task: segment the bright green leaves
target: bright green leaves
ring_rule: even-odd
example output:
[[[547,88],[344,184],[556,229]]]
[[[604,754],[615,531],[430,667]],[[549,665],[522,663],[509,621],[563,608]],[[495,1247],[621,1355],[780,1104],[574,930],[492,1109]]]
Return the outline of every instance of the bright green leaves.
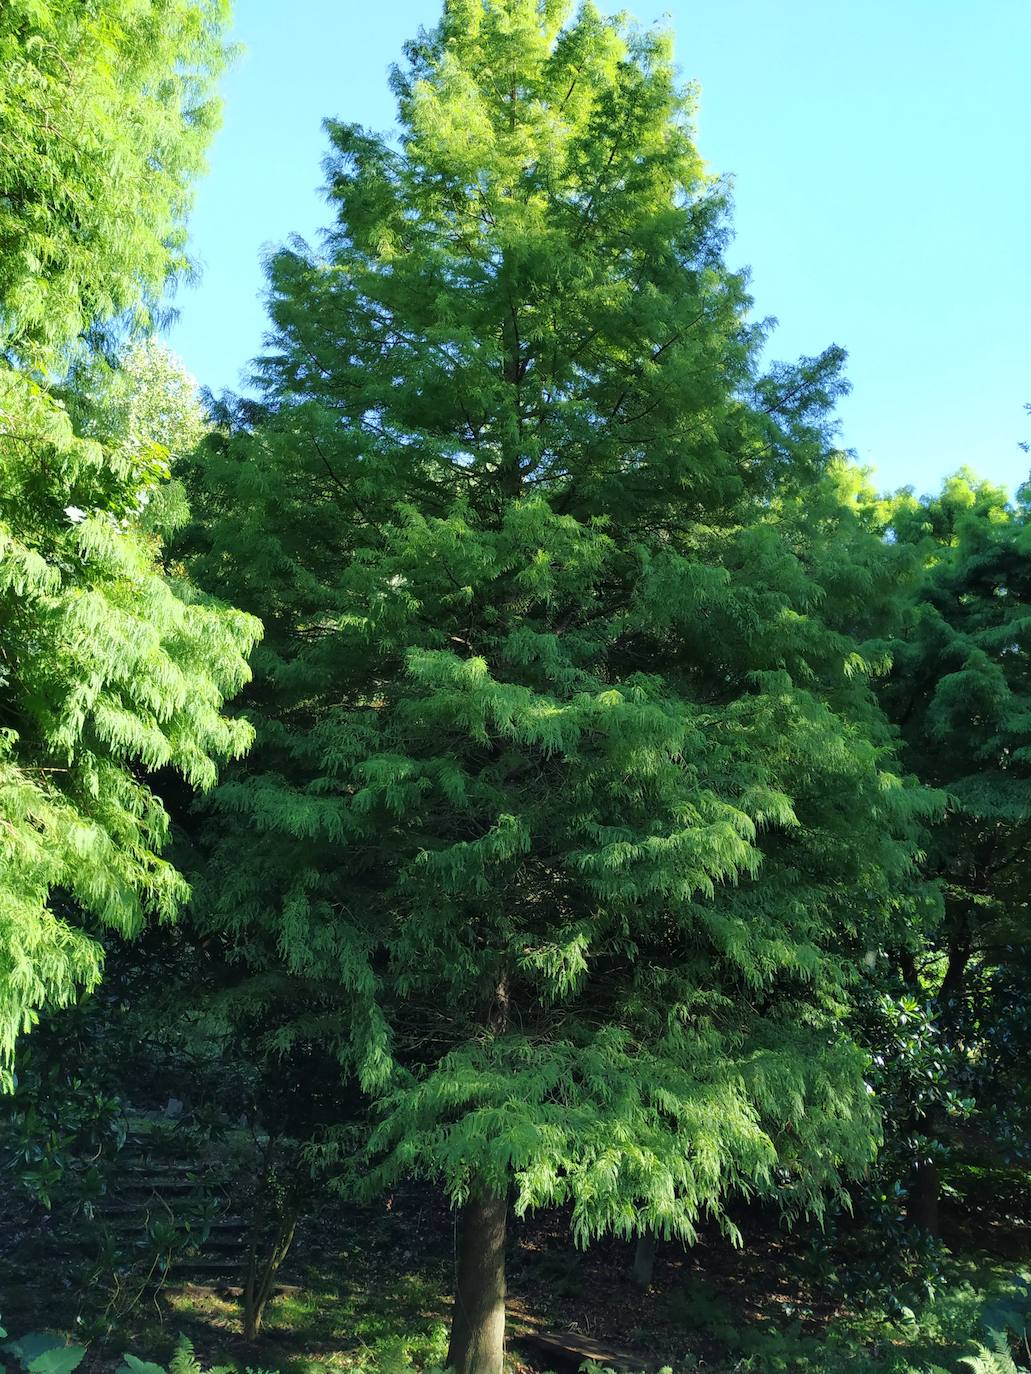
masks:
[[[152,1362],[142,1360],[127,1351],[123,1356],[124,1363],[119,1370],[119,1374],[165,1374],[164,1368]]]
[[[7,1342],[4,1349],[9,1352],[34,1374],[58,1374],[59,1370],[73,1370],[87,1353],[83,1348],[66,1345],[60,1338],[44,1333],[30,1333],[22,1337]]]
[[[109,0],[87,7],[70,0],[45,4],[5,4],[0,14],[0,125],[4,130],[4,156],[0,173],[0,347],[35,361],[48,361],[72,339],[127,311],[143,315],[159,295],[170,272],[185,268],[183,220],[191,198],[191,182],[203,166],[204,151],[219,115],[210,84],[225,60],[221,36],[228,12],[221,0]]]
[[[876,1124],[869,1098],[856,1098],[851,1082],[863,1058],[844,1041],[830,1047],[806,1026],[774,1025],[762,1044],[745,1048],[740,1038],[711,1030],[690,1034],[674,1031],[646,1046],[615,1026],[552,1039],[546,1046],[518,1034],[452,1051],[420,1084],[407,1086],[387,1101],[388,1113],[373,1142],[398,1164],[437,1172],[460,1201],[468,1188],[472,1160],[478,1177],[500,1187],[514,1179],[517,1212],[571,1203],[574,1237],[581,1244],[607,1232],[630,1236],[644,1227],[691,1241],[701,1220],[711,1216],[735,1239],[738,1233],[720,1204],[734,1192],[778,1193],[791,1208],[821,1210],[822,1192],[836,1183],[836,1163],[857,1171],[869,1164]],[[788,1111],[795,1131],[790,1144],[770,1134],[769,1119]],[[794,1183],[774,1182],[777,1168],[791,1168]]]
[[[207,428],[194,381],[172,352],[152,338],[127,348],[115,367],[97,354],[78,359],[60,391],[78,434],[104,444],[106,484],[99,482],[99,472],[90,474],[93,499],[120,519],[138,520],[147,530],[167,533],[180,527],[189,516],[182,484],[172,477],[173,467],[198,446]]]
[[[72,1374],[86,1355],[85,1348],[65,1343],[61,1338],[42,1333],[30,1333],[20,1338],[7,1341],[3,1347],[4,1352],[10,1354],[28,1374]]]
[[[22,1337],[5,1341],[2,1350],[13,1357],[25,1374],[72,1374],[88,1353],[84,1347],[68,1344],[59,1337],[45,1333],[30,1333]],[[184,1337],[180,1337],[167,1369],[153,1362],[143,1360],[128,1352],[124,1353],[116,1374],[202,1374],[201,1368],[193,1353],[192,1344]],[[7,1337],[7,1332],[0,1328],[0,1339]]]
[[[9,1067],[15,1038],[44,1003],[67,1004],[78,985],[90,987],[99,976],[100,949],[49,908],[52,894],[61,893],[81,910],[127,935],[137,931],[147,913],[170,918],[187,892],[181,877],[156,857],[168,833],[165,813],[137,770],[173,767],[195,786],[212,786],[216,758],[239,755],[251,739],[247,725],[224,717],[221,703],[247,680],[246,656],[258,632],[251,618],[205,605],[161,577],[151,544],[103,508],[87,512],[94,487],[110,502],[109,450],[74,434],[67,413],[24,377],[9,371],[0,378],[0,462],[5,494],[0,503],[0,615],[5,629],[0,654],[0,716],[8,723],[0,736],[0,907],[0,1071]]]
[[[144,322],[170,276],[184,267],[184,216],[217,114],[210,83],[223,61],[222,31],[227,15],[223,0],[100,0],[93,5],[51,0],[0,7],[0,121],[5,149],[0,171],[0,979],[0,1085],[9,1076],[15,1040],[47,1005],[65,1005],[99,979],[103,949],[84,932],[94,923],[131,936],[148,916],[173,917],[189,889],[179,874],[159,857],[169,828],[165,812],[146,775],[170,768],[198,789],[214,784],[217,760],[239,756],[250,741],[250,727],[223,714],[223,702],[248,680],[247,656],[258,635],[258,622],[202,599],[187,583],[164,576],[156,533],[184,523],[183,489],[169,479],[173,460],[197,445],[204,430],[192,383],[168,352],[151,343],[129,349],[114,369],[84,345],[119,321]]]

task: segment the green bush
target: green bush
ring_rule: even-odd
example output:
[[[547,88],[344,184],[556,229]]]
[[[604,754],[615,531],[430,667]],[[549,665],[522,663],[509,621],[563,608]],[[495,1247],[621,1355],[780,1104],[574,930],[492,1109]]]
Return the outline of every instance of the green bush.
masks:
[[[7,1339],[7,1332],[0,1327],[1,1351],[15,1361],[17,1369],[27,1374],[72,1374],[86,1355],[86,1348],[66,1341],[63,1337],[48,1333],[33,1333],[17,1338]],[[228,1367],[214,1367],[205,1372],[194,1354],[192,1343],[186,1337],[181,1337],[167,1368],[156,1363],[143,1360],[128,1352],[124,1353],[116,1374],[237,1374]],[[274,1374],[270,1371],[248,1368],[243,1374]],[[6,1366],[0,1362],[0,1374],[6,1374]]]
[[[978,1343],[976,1352],[972,1355],[964,1357],[959,1362],[969,1367],[973,1374],[1029,1374],[1015,1362],[1008,1339],[1002,1332],[990,1330],[988,1334],[988,1345]]]

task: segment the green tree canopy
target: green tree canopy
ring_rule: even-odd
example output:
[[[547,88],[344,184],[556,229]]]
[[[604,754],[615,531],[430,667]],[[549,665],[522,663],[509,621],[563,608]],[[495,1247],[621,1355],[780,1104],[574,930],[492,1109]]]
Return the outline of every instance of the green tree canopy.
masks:
[[[886,702],[905,739],[907,761],[924,779],[949,793],[949,809],[932,834],[928,870],[942,881],[945,901],[943,996],[959,993],[970,958],[1026,942],[1030,935],[1027,914],[1031,856],[1031,610],[1031,530],[1027,489],[1012,503],[1004,490],[964,470],[948,480],[939,495],[917,499],[907,490],[888,503],[884,520],[895,541],[915,549],[924,569],[908,624],[892,646],[894,668],[886,684]]]
[[[690,1238],[701,1216],[726,1217],[728,1195],[759,1190],[805,1208],[870,1159],[878,1130],[859,1052],[838,1023],[861,954],[892,936],[894,891],[908,881],[925,794],[900,780],[860,647],[875,599],[891,595],[884,547],[828,455],[840,351],[762,373],[743,281],[724,266],[725,202],[693,148],[690,95],[675,80],[669,37],[554,0],[447,0],[441,25],[412,43],[394,79],[402,125],[397,148],[357,127],[331,123],[330,191],[338,213],[322,254],[298,244],[270,264],[276,349],[262,361],[263,401],[230,409],[198,476],[194,574],[267,622],[248,705],[259,735],[251,761],[220,785],[201,823],[196,919],[231,936],[270,1005],[293,979],[295,1016],[269,1025],[277,1044],[320,1038],[378,1102],[370,1187],[409,1172],[438,1178],[467,1213],[450,1363],[463,1374],[499,1369],[505,1198],[513,1187],[518,1210],[567,1201],[577,1238],[649,1228]]]
[[[43,361],[74,338],[126,313],[144,321],[171,274],[186,268],[184,219],[219,110],[212,84],[224,62],[223,30],[228,16],[228,0],[8,0],[0,9],[0,123],[4,149],[0,162],[0,347]]]
[[[883,703],[902,736],[906,766],[944,793],[948,801],[928,838],[925,873],[940,886],[945,911],[922,945],[903,953],[901,963],[908,994],[930,1002],[923,1014],[936,1034],[935,1073],[913,1077],[914,1105],[902,1124],[913,1172],[910,1212],[926,1228],[937,1229],[938,1165],[946,1155],[946,1105],[957,1097],[994,1115],[981,1124],[1003,1149],[1018,1136],[1028,1097],[1026,1075],[999,1076],[1000,1060],[1023,1060],[1028,1011],[1025,969],[1030,931],[1031,861],[1031,531],[1027,488],[1012,502],[1005,491],[964,469],[946,481],[940,494],[917,499],[909,489],[884,502],[878,518],[897,548],[911,550],[921,565],[906,614],[889,643],[893,669],[883,683]],[[942,1104],[920,1109],[919,1098],[938,1095]]]
[[[170,917],[186,893],[184,881],[159,855],[168,820],[146,777],[172,767],[197,787],[213,784],[216,758],[238,754],[250,737],[246,726],[221,715],[222,702],[247,678],[246,656],[259,627],[246,615],[220,609],[163,568],[156,529],[176,521],[167,495],[158,520],[143,517],[167,478],[172,449],[196,441],[198,418],[182,373],[151,348],[131,353],[119,377],[104,382],[100,368],[83,364],[62,393],[54,371],[76,337],[146,303],[177,264],[188,185],[211,126],[211,106],[197,103],[219,52],[219,7],[199,4],[16,0],[0,9],[0,334],[0,899],[0,1082],[8,1079],[16,1037],[47,1003],[62,1004],[98,978],[102,954],[82,918],[131,934],[148,913]]]

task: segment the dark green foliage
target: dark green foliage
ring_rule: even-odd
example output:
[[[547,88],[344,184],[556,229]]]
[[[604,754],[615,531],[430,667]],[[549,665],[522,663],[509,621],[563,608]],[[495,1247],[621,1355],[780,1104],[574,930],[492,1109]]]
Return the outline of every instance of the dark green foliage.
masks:
[[[0,1117],[0,1164],[12,1195],[21,1191],[47,1210],[55,1203],[89,1212],[104,1188],[103,1170],[125,1141],[124,1105],[102,1059],[98,1063],[95,1027],[89,1014],[74,1006],[20,1053],[17,1081]],[[13,1211],[19,1199],[9,1195],[9,1205]]]
[[[1026,970],[1029,924],[1031,809],[1031,569],[1027,490],[1011,502],[1002,490],[963,472],[948,480],[939,496],[916,499],[905,491],[883,505],[879,520],[898,548],[912,550],[922,566],[909,611],[891,639],[892,672],[884,682],[883,702],[902,735],[906,764],[947,796],[944,813],[930,832],[925,872],[942,890],[943,919],[925,931],[924,945],[902,951],[898,961],[915,1017],[933,1028],[938,1048],[910,1075],[906,1094],[895,1093],[894,1126],[918,1171],[908,1186],[924,1193],[931,1225],[937,1188],[935,1172],[955,1145],[956,1102],[980,1108],[973,1125],[988,1148],[1011,1159],[1026,1157],[1028,1082],[1024,1069],[1029,1001]],[[904,1071],[904,1056],[893,1056],[895,1076]]]
[[[964,472],[949,480],[940,496],[918,501],[905,492],[889,504],[885,521],[897,542],[915,548],[925,569],[909,627],[892,645],[893,672],[884,697],[902,732],[909,761],[926,780],[949,792],[948,815],[934,832],[929,871],[940,879],[946,902],[940,993],[945,999],[962,991],[964,971],[972,958],[982,955],[991,963],[1028,939],[1028,840],[1031,824],[1031,536],[1025,491],[1012,503],[1003,491]]]

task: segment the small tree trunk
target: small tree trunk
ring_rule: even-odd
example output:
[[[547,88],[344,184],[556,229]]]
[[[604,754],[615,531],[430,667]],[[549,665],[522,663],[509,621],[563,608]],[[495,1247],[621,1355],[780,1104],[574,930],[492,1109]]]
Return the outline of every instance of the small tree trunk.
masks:
[[[243,1293],[243,1331],[244,1339],[249,1342],[256,1340],[260,1323],[260,1317],[257,1311],[256,1295],[258,1282],[257,1271],[257,1255],[253,1250],[249,1258]]]
[[[651,1230],[641,1232],[636,1243],[632,1274],[634,1285],[642,1291],[646,1291],[652,1281],[657,1244],[657,1238],[655,1232]]]
[[[909,1194],[907,1213],[910,1223],[934,1235],[939,1235],[939,1212],[940,1178],[937,1164],[931,1159],[916,1166]]]
[[[463,1210],[451,1334],[446,1367],[455,1374],[503,1374],[505,1320],[505,1244],[508,1207],[507,1198],[484,1192],[471,1195]]]
[[[243,1294],[243,1316],[244,1338],[249,1341],[256,1340],[262,1326],[265,1310],[273,1294],[277,1275],[293,1243],[298,1217],[294,1213],[284,1220],[265,1257],[261,1259],[257,1237],[253,1239]]]
[[[903,981],[907,987],[917,989],[919,982],[919,977],[915,957],[911,950],[900,950],[898,957],[898,965]]]

